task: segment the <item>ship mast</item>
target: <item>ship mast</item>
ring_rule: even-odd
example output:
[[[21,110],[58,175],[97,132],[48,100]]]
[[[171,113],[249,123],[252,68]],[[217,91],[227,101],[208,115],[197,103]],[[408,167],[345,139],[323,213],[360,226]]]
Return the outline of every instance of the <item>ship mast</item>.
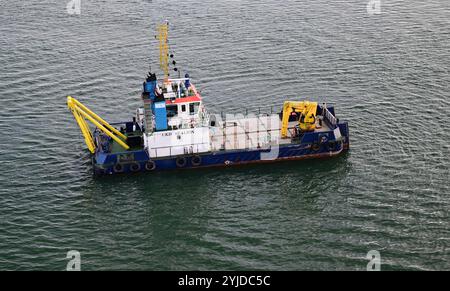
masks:
[[[159,25],[158,28],[159,51],[160,63],[160,67],[162,70],[164,74],[164,80],[167,80],[169,75],[169,68],[168,59],[169,55],[168,48],[168,23],[167,21],[164,23]]]

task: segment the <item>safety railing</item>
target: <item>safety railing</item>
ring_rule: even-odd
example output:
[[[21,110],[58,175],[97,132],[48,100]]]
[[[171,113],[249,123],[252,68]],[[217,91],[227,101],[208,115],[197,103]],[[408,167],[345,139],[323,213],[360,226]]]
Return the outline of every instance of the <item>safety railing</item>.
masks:
[[[337,124],[337,120],[335,116],[325,107],[323,107],[323,116],[329,121],[331,125],[336,126]]]

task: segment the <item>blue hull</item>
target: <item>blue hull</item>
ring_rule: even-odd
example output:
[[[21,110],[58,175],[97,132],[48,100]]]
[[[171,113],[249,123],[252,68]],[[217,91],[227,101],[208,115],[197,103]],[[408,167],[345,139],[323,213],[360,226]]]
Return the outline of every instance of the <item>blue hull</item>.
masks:
[[[278,157],[274,159],[267,159],[261,158],[270,151],[268,150],[250,150],[228,151],[221,151],[196,155],[190,155],[155,159],[149,164],[150,159],[144,150],[131,152],[127,153],[128,160],[121,158],[119,154],[110,155],[101,163],[96,159],[94,159],[94,174],[99,175],[123,173],[150,172],[164,170],[185,169],[189,169],[220,166],[229,166],[256,163],[265,163],[292,160],[324,158],[336,156],[348,150],[349,147],[348,138],[346,142],[338,143],[332,150],[325,143],[318,148],[314,148],[309,144],[298,144],[280,145],[278,152]]]

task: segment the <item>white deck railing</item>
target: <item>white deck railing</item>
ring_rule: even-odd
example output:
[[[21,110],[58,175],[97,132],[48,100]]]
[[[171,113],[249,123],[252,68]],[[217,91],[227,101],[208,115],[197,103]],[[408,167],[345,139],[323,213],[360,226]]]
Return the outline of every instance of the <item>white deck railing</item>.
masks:
[[[325,106],[323,109],[325,118],[329,120],[328,121],[332,124],[330,125],[336,126],[337,122],[336,118]]]

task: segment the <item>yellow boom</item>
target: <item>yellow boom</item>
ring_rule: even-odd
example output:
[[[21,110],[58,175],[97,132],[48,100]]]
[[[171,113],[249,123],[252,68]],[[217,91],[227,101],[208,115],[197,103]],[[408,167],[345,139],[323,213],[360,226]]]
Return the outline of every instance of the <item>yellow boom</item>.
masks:
[[[96,146],[91,132],[87,123],[86,119],[93,123],[96,126],[115,141],[126,150],[130,148],[125,142],[127,137],[84,105],[73,97],[67,96],[67,103],[69,109],[70,109],[76,120],[84,137],[86,145],[91,153],[95,153]]]
[[[168,57],[169,53],[168,46],[168,22],[161,24],[158,27],[159,52],[160,53],[159,58],[160,56],[160,66],[164,73],[164,80],[168,79],[169,72]]]
[[[285,101],[283,107],[283,114],[281,132],[281,137],[286,139],[287,135],[289,117],[293,111],[301,113],[301,116],[299,122],[300,129],[304,131],[311,131],[315,129],[315,118],[317,110],[318,102],[300,101]]]

